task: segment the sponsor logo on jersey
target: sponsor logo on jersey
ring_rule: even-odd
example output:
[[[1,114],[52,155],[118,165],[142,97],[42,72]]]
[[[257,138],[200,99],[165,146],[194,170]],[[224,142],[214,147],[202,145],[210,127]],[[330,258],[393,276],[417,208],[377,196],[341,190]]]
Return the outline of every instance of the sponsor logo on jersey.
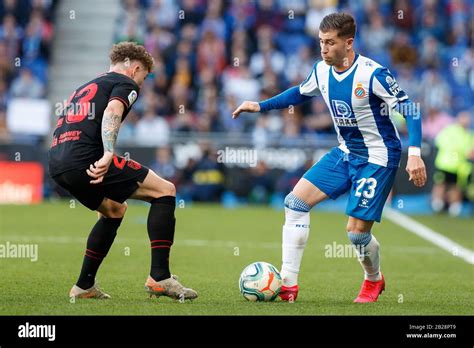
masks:
[[[334,117],[334,121],[338,127],[357,127],[357,121],[351,108],[345,101],[341,100],[333,100],[331,101],[333,112]]]
[[[131,106],[137,98],[137,92],[134,90],[132,90],[128,96],[129,105]]]
[[[397,96],[400,92],[401,91],[399,86],[398,84],[392,77],[388,76],[386,78],[386,83],[388,84],[390,92],[395,96]]]

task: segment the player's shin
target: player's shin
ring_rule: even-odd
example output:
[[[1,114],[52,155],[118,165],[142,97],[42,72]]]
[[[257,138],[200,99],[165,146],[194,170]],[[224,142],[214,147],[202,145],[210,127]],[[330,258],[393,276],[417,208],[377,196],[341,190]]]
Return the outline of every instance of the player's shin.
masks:
[[[85,290],[90,288],[94,285],[97,272],[103,260],[107,254],[115,238],[118,229],[122,221],[122,218],[111,218],[101,217],[96,223],[90,233],[87,242],[87,246],[80,275],[76,285]]]
[[[378,281],[381,279],[380,266],[380,246],[378,242],[374,236],[369,232],[360,233],[348,232],[348,236],[350,240],[356,249],[359,261],[364,271],[365,276],[363,277],[367,280],[372,281]]]
[[[284,287],[289,287],[297,285],[298,281],[298,275],[305,247],[309,236],[310,218],[309,212],[311,208],[308,204],[301,200],[292,193],[285,198],[285,223],[283,227],[282,246],[282,263],[281,274]]]
[[[175,223],[175,218],[174,214],[176,202],[176,198],[173,196],[165,196],[152,200],[148,217],[147,225],[151,246],[151,267],[150,276],[156,281],[167,279],[171,276],[169,268],[169,259],[170,249],[174,241]]]

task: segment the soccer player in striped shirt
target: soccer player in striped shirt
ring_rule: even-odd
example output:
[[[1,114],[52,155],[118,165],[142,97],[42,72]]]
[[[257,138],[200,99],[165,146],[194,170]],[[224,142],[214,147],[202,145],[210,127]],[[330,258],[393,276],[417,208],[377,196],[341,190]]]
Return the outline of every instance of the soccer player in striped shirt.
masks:
[[[392,187],[399,164],[402,149],[398,132],[390,117],[393,109],[405,116],[409,137],[408,161],[406,170],[416,187],[423,187],[426,181],[426,169],[420,154],[421,140],[421,117],[419,110],[400,87],[388,69],[354,51],[353,46],[357,25],[351,14],[335,13],[324,17],[319,28],[319,34],[322,60],[316,62],[305,81],[267,100],[259,102],[245,101],[233,113],[233,118],[237,118],[241,112],[265,112],[272,109],[279,109],[304,102],[315,96],[322,96],[330,111],[340,145],[327,153],[322,159],[306,172],[285,199],[285,223],[283,227],[281,274],[284,282],[279,296],[286,301],[296,300],[298,293],[298,275],[303,254],[309,233],[311,208],[327,198],[335,199],[342,194],[349,192],[346,213],[349,217],[346,229],[350,240],[356,248],[365,276],[360,292],[354,302],[376,302],[385,285],[384,277],[380,270],[379,243],[371,232],[374,221],[380,222],[384,204]]]

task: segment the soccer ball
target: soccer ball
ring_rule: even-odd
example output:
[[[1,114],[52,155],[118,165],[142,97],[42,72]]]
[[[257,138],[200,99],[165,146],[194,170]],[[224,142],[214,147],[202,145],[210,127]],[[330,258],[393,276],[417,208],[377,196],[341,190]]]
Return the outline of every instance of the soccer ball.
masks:
[[[264,262],[255,262],[246,267],[241,274],[239,282],[240,293],[249,301],[273,301],[278,296],[282,283],[282,279],[277,269],[271,264]]]

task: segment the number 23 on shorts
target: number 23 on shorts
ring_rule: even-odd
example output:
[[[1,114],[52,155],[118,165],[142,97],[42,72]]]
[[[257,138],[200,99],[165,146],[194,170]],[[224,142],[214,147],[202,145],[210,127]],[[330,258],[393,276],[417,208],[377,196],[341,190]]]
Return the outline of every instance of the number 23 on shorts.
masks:
[[[365,198],[369,199],[374,197],[377,184],[377,180],[375,178],[369,177],[371,178],[362,178],[356,181],[357,185],[357,187],[354,193],[355,197],[361,197],[361,195]]]

